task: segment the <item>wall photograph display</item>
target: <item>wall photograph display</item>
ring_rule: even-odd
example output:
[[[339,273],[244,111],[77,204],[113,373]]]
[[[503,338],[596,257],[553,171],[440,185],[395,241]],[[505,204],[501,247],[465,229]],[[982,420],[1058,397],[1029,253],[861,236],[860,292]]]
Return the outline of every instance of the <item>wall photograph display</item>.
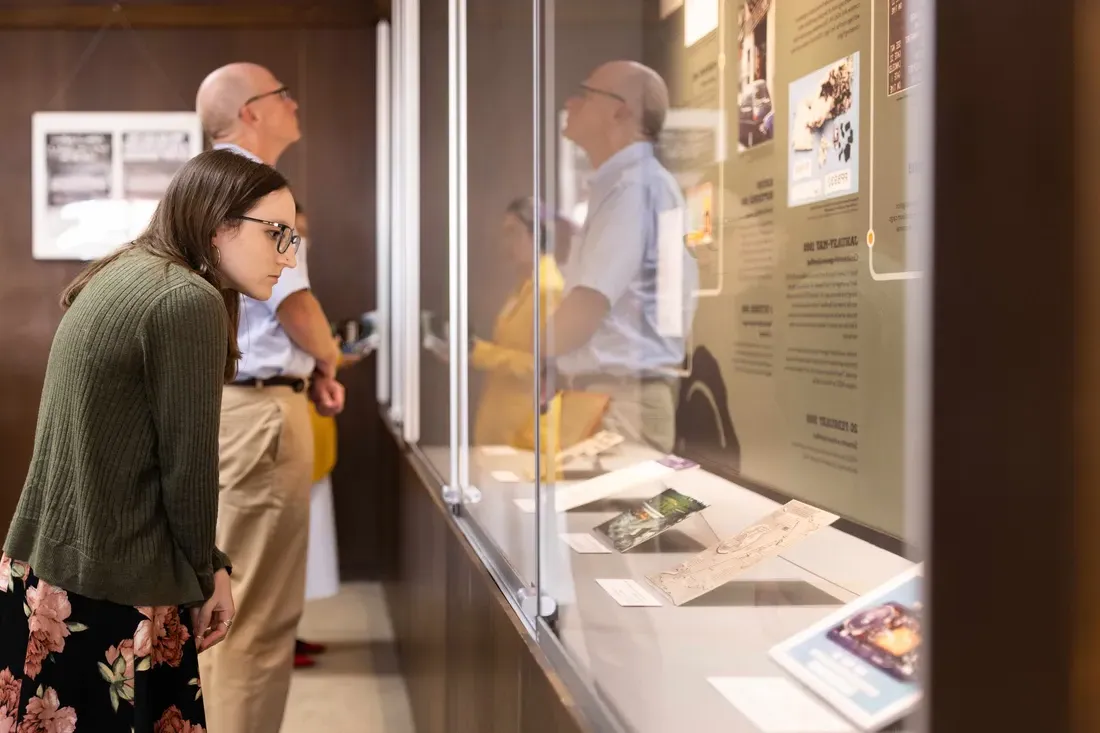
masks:
[[[91,260],[101,258],[143,232],[174,174],[184,162],[203,150],[202,127],[195,113],[39,113],[33,116],[32,127],[33,257],[42,260]]]
[[[789,138],[789,205],[793,207],[859,192],[859,85],[860,79],[859,56],[856,52],[793,82],[789,88],[790,119]]]

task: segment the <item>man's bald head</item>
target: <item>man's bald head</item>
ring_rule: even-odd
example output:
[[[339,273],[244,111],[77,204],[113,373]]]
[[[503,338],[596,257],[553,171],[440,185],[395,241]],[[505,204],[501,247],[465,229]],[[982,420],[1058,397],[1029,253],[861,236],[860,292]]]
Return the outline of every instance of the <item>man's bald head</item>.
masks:
[[[212,71],[201,84],[196,96],[196,108],[207,135],[216,143],[234,144],[273,165],[288,147],[299,140],[301,134],[297,115],[298,105],[285,86],[265,67],[250,63],[234,63]]]
[[[196,99],[196,108],[204,129],[213,140],[231,135],[239,120],[240,110],[251,97],[274,90],[279,85],[273,74],[265,67],[252,63],[240,62],[224,66],[210,73],[200,85]]]
[[[661,76],[651,68],[634,61],[611,61],[596,69],[591,78],[593,85],[619,95],[638,121],[642,134],[648,139],[656,141],[663,129],[669,108],[669,94],[667,86]]]

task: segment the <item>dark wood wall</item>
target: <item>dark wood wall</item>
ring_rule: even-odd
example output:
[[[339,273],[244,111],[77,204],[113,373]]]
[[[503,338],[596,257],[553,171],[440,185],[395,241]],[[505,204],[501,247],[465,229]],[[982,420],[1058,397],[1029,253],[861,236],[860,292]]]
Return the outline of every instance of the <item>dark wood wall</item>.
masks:
[[[223,64],[244,59],[263,64],[289,85],[300,105],[303,139],[279,162],[312,216],[311,280],[330,317],[352,316],[372,308],[375,301],[374,221],[375,37],[369,14],[345,15],[346,27],[316,21],[325,3],[312,2],[312,16],[301,9],[307,3],[219,3],[203,14],[166,2],[127,3],[126,15],[97,37],[99,25],[111,16],[104,3],[86,2],[58,9],[59,2],[6,1],[0,11],[0,68],[5,69],[0,124],[0,282],[0,381],[4,391],[0,406],[0,523],[5,528],[21,489],[33,443],[35,420],[49,346],[61,314],[56,301],[61,288],[80,270],[80,263],[34,261],[31,256],[31,114],[37,111],[176,111],[193,109],[195,91],[206,73]],[[373,363],[365,363],[345,373],[349,408],[340,420],[340,460],[334,476],[343,572],[351,578],[383,574],[391,546],[388,519],[368,510],[378,457]]]

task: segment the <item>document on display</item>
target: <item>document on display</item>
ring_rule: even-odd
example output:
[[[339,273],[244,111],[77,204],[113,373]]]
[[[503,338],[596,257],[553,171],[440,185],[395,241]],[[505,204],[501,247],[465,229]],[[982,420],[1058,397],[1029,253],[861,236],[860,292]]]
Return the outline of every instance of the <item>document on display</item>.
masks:
[[[677,605],[691,601],[721,586],[745,570],[768,558],[775,556],[820,529],[833,523],[838,517],[793,499],[782,507],[741,532],[707,549],[671,570],[648,576],[647,580]]]
[[[770,655],[782,667],[864,731],[877,731],[905,716],[915,708],[922,696],[919,680],[921,665],[923,597],[922,567],[918,565],[851,603],[771,650]]]

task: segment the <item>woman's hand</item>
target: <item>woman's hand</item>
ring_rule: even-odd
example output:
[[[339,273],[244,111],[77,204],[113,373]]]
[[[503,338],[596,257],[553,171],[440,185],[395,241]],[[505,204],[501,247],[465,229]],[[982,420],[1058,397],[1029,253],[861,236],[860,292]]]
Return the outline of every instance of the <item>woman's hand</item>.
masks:
[[[225,569],[217,570],[214,576],[214,591],[210,598],[200,607],[191,608],[192,621],[196,636],[196,645],[199,653],[205,651],[223,640],[227,634],[235,613],[235,608],[232,596],[230,576]]]

